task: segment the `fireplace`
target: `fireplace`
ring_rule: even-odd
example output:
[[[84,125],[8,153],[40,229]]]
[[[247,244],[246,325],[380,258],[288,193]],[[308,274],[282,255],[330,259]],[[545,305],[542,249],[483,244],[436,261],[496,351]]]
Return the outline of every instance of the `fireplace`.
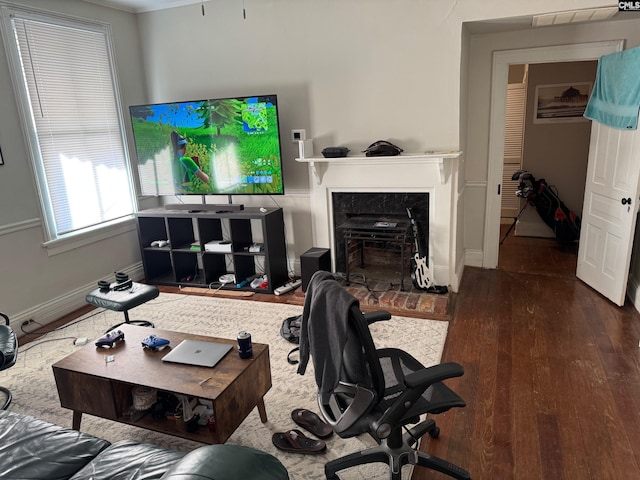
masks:
[[[296,161],[307,163],[309,168],[310,200],[313,247],[331,248],[333,271],[339,271],[336,265],[338,251],[343,249],[336,245],[336,226],[333,212],[341,207],[334,205],[334,194],[390,194],[405,195],[422,194],[424,199],[419,201],[416,208],[423,217],[419,220],[424,233],[428,233],[427,243],[432,275],[436,284],[449,286],[453,292],[457,292],[464,259],[464,252],[457,232],[459,227],[459,199],[461,195],[458,162],[460,152],[424,154],[409,154],[392,157],[360,157],[328,158],[318,157],[300,158]],[[378,213],[369,204],[367,208],[367,213]],[[404,216],[406,211],[397,210]]]
[[[421,236],[418,240],[427,254],[426,248],[428,235],[429,193],[361,192],[333,192],[332,197],[332,204],[335,253],[335,271],[344,272],[346,268],[346,250],[352,251],[355,256],[357,248],[368,249],[363,255],[368,259],[367,263],[375,265],[396,265],[400,256],[404,256],[408,264],[409,255],[413,242],[412,232],[406,237],[409,241],[408,245],[402,245],[397,242],[389,242],[373,239],[369,242],[361,242],[363,245],[352,245],[350,249],[345,248],[344,229],[338,228],[350,218],[355,217],[369,217],[374,220],[394,223],[398,220],[408,221],[407,208],[411,208],[412,215],[419,227]]]

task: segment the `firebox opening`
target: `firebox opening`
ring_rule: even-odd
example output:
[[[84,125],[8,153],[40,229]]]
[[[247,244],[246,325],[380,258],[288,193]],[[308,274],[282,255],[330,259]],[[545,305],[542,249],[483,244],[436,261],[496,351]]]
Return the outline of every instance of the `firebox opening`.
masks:
[[[429,193],[378,193],[341,192],[332,194],[333,224],[336,266],[336,271],[342,273],[347,271],[347,251],[349,260],[349,273],[356,279],[361,276],[377,283],[404,284],[405,289],[410,289],[410,264],[411,254],[415,249],[413,231],[407,209],[409,208],[418,230],[418,241],[424,255],[428,255],[429,197]],[[354,237],[353,230],[345,230],[344,226],[353,224],[356,219],[373,224],[383,221],[395,227],[388,232],[394,237],[390,241],[383,235],[372,235],[368,237],[365,230],[364,235],[361,230]],[[351,232],[350,238],[345,240],[345,231]]]

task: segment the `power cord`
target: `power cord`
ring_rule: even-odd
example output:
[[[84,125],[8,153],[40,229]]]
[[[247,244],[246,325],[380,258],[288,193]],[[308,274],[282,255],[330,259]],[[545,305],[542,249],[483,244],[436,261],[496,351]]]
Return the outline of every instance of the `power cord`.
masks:
[[[208,287],[210,290],[214,290],[214,292],[216,292],[220,290],[224,287],[225,283],[217,282],[211,282],[208,286]],[[215,285],[218,284],[217,288],[214,289],[214,285]]]
[[[24,322],[21,326],[21,329],[24,334],[29,335],[43,337],[48,334],[56,332],[77,324],[103,313],[107,310],[105,309],[100,309],[90,315],[84,316],[75,321],[66,324],[56,328],[44,331],[29,332],[24,329]],[[23,353],[41,344],[61,340],[71,340],[74,342],[79,338],[70,336],[69,337],[65,337],[49,339],[43,339],[39,341],[30,342],[29,344],[19,347],[19,352]],[[36,323],[41,326],[40,322],[33,321],[30,323]]]
[[[26,326],[24,322],[21,326],[21,331],[26,335],[35,335],[40,336],[59,331],[84,321],[105,312],[107,309],[101,309],[91,314],[81,318],[56,328],[44,331],[38,331],[30,332],[25,330],[24,327]],[[29,323],[26,324],[35,323],[43,327],[39,322],[33,320]]]

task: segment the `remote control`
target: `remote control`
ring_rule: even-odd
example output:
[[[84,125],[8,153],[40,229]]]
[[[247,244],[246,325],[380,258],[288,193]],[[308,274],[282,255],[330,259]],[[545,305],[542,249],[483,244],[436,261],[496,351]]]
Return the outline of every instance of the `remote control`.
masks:
[[[302,283],[303,282],[299,279],[288,283],[282,286],[275,289],[274,292],[275,295],[281,295],[295,289],[301,285]]]

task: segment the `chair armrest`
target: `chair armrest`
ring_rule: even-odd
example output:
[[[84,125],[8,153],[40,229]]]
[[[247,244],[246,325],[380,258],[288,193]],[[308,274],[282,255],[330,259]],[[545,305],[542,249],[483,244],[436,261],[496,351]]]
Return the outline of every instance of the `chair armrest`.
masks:
[[[339,434],[352,426],[358,421],[372,408],[376,401],[376,397],[374,392],[362,386],[340,382],[334,391],[330,398],[328,407],[330,411],[327,409],[327,405],[322,404],[319,397],[319,408],[323,416],[331,426],[334,431]],[[346,409],[341,408],[336,398],[338,395],[345,395],[351,399],[351,402]]]
[[[405,382],[407,386],[413,389],[422,386],[428,386],[446,379],[456,377],[461,377],[464,373],[464,368],[460,365],[454,362],[449,362],[447,363],[439,364],[410,374],[405,377]]]
[[[379,321],[389,320],[391,318],[391,314],[386,311],[374,311],[370,312],[363,312],[363,315],[368,325],[373,323]]]
[[[434,413],[440,413],[454,407],[461,407],[465,405],[463,400],[441,382],[446,379],[464,375],[464,370],[462,366],[454,362],[450,362],[418,370],[405,376],[404,381],[407,388],[399,395],[393,399],[393,403],[378,420],[374,426],[375,431],[379,438],[385,438],[390,434],[392,426],[397,425],[423,393],[430,387],[434,388],[433,394],[439,399],[435,401],[431,398],[429,412]]]

